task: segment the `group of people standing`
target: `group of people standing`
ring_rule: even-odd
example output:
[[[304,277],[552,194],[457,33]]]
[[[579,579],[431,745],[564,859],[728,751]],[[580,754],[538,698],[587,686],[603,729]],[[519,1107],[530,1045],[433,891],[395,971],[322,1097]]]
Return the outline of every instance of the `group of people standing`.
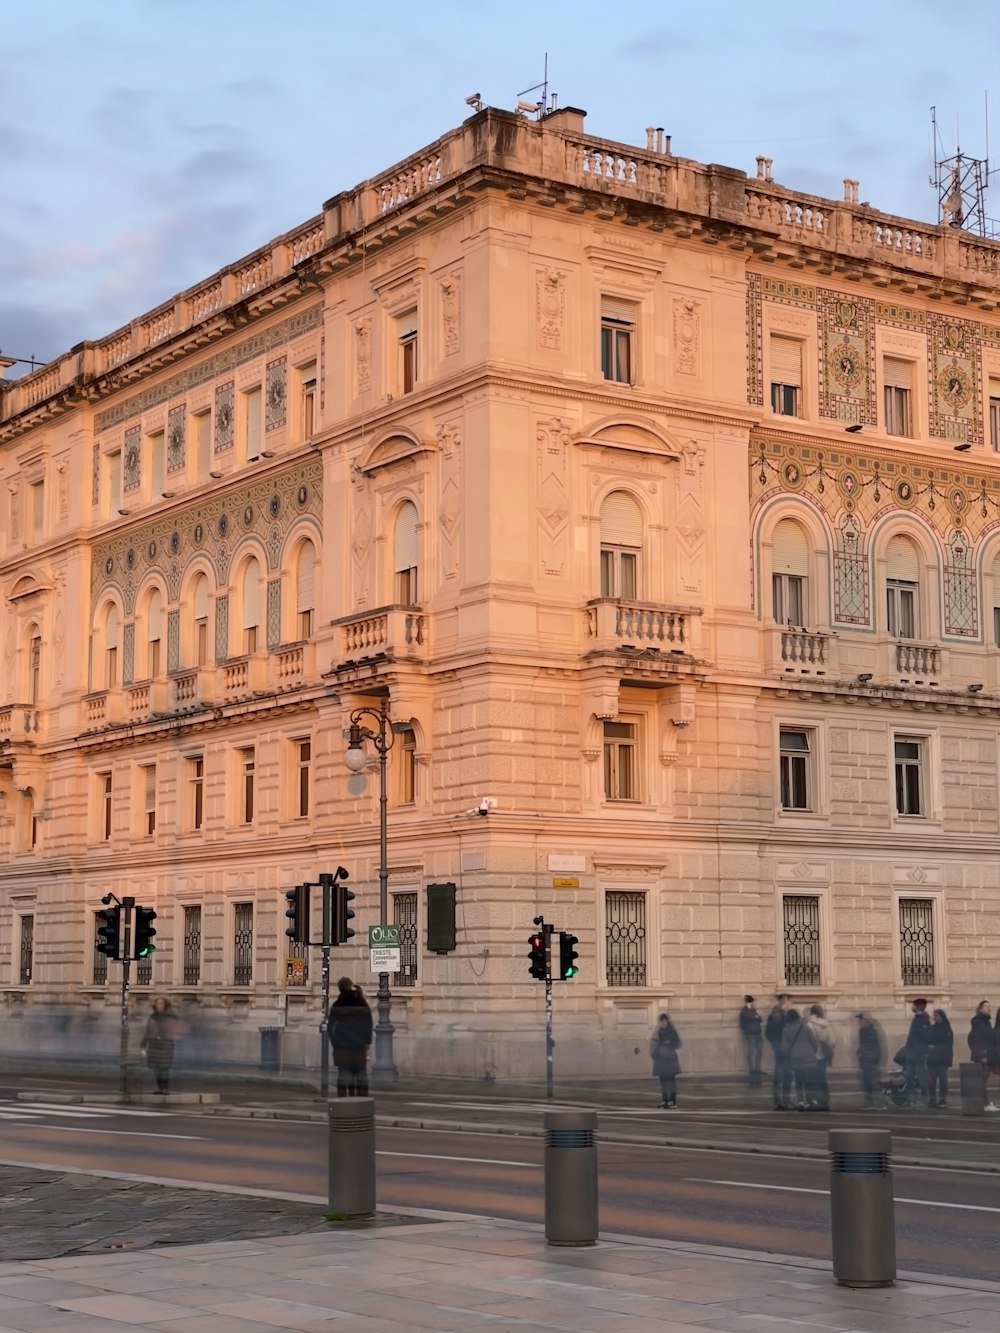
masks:
[[[771,1047],[774,1063],[772,1084],[774,1109],[824,1112],[830,1110],[829,1068],[835,1057],[836,1040],[822,1006],[816,1003],[804,1014],[792,1006],[789,996],[780,994],[763,1027],[763,1037]],[[747,1055],[748,1078],[753,1084],[761,1081],[762,1021],[752,996],[746,995],[740,1017],[740,1026]]]

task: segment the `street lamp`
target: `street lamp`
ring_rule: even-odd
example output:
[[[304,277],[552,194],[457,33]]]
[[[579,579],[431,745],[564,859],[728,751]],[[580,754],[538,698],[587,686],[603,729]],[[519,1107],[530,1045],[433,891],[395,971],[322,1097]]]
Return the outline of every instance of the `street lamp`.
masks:
[[[380,924],[387,924],[388,902],[387,815],[387,757],[395,739],[388,717],[388,701],[383,698],[378,708],[362,707],[351,712],[348,745],[344,758],[346,767],[353,773],[360,773],[368,764],[363,742],[371,741],[379,758],[379,836],[380,840],[379,889]],[[390,1019],[391,1001],[388,972],[379,972],[377,1002],[377,1021],[374,1028],[375,1056],[372,1073],[392,1078],[398,1076],[393,1053],[393,1027]],[[372,727],[362,725],[366,717],[376,724]]]

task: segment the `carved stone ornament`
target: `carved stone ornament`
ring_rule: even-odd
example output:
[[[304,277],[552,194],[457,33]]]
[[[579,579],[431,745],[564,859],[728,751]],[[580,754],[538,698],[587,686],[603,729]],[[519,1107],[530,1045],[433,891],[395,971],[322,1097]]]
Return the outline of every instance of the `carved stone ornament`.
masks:
[[[444,350],[446,356],[450,356],[459,350],[461,338],[461,280],[458,275],[450,274],[441,281],[442,314]]]
[[[355,343],[356,390],[358,395],[368,392],[371,387],[371,328],[372,322],[370,317],[365,317],[354,323]]]
[[[562,350],[565,309],[564,271],[550,268],[538,272],[536,276],[536,316],[537,334],[540,346],[557,351]]]
[[[699,303],[689,296],[674,300],[674,335],[676,367],[679,374],[698,375],[700,349],[700,322]]]

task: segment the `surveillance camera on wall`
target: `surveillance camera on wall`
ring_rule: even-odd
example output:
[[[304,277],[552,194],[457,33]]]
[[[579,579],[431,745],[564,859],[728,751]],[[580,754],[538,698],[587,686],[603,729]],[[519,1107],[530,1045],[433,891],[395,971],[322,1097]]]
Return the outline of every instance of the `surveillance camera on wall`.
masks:
[[[517,106],[517,110],[524,114],[532,114],[536,113],[540,110],[541,104],[536,102],[518,101]]]
[[[465,98],[465,103],[478,112],[482,106],[482,99],[481,94],[477,92]]]

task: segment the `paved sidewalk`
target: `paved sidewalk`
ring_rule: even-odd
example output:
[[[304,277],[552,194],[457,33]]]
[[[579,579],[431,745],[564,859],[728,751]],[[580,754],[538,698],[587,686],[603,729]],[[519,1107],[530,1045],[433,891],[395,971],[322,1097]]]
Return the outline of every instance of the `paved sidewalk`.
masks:
[[[549,1249],[536,1227],[463,1219],[386,1229],[166,1247],[127,1255],[66,1258],[0,1266],[0,1333],[119,1333],[157,1330],[163,1333],[464,1333],[756,1333],[951,1333],[995,1333],[1000,1285],[904,1280],[892,1289],[856,1291],[834,1286],[828,1270],[813,1264],[739,1256],[673,1244],[610,1239],[588,1249]]]

